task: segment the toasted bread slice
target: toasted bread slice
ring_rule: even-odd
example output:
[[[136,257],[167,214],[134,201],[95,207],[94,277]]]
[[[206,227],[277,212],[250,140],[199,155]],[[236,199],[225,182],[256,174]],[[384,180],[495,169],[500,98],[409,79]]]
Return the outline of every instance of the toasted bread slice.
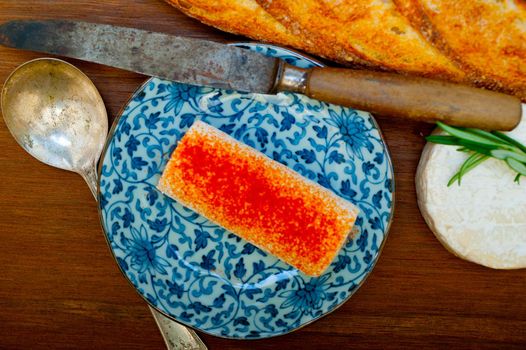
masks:
[[[358,208],[336,194],[250,147],[236,140],[225,133],[201,121],[196,121],[179,142],[160,178],[158,188],[164,193],[244,239],[312,276],[319,276],[328,268],[350,235],[358,214]]]
[[[436,46],[454,60],[459,63],[462,67],[478,85],[510,93],[516,95],[526,102],[526,7],[517,0],[490,1],[486,0],[455,1],[437,0],[394,0],[397,6],[412,23],[416,27]]]
[[[165,0],[169,3],[177,8],[188,16],[195,18],[204,23],[215,27],[224,31],[249,37],[256,40],[264,41],[311,51],[316,51],[309,47],[308,43],[290,32],[279,22],[272,17],[261,7],[257,4],[256,0]]]
[[[258,0],[268,12],[283,23],[294,33],[299,32],[305,36],[311,38],[318,47],[327,49],[328,55],[335,55],[335,59],[341,61],[357,56],[381,69],[457,81],[463,81],[466,75],[451,60],[430,44],[425,39],[418,31],[413,29],[410,23],[404,16],[400,14],[391,0],[382,1],[362,0],[304,0],[300,1],[278,0]]]

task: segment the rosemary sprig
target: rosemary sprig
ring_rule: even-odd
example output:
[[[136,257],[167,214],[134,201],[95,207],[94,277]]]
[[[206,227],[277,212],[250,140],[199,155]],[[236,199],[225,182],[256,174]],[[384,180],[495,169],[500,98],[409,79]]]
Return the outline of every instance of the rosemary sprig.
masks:
[[[460,185],[464,175],[486,160],[492,157],[504,161],[511,169],[518,173],[514,180],[518,184],[521,176],[526,176],[526,146],[507,135],[497,131],[490,132],[478,129],[470,128],[463,128],[450,126],[437,121],[437,125],[449,135],[431,135],[425,138],[429,142],[446,145],[459,146],[458,151],[472,153],[448,182],[448,187],[456,182]]]
[[[456,181],[460,185],[463,174],[464,174],[468,172],[489,158],[488,156],[478,153],[473,153],[463,164],[459,170],[449,181],[447,185],[448,187],[455,183]]]

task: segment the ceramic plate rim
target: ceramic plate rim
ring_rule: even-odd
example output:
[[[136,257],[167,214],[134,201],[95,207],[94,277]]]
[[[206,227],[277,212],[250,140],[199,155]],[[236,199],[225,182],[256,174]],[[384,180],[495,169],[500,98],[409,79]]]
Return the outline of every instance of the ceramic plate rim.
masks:
[[[138,93],[154,79],[159,79],[154,77],[148,77],[131,94],[129,98],[125,101],[114,119],[107,135],[106,141],[102,150],[101,156],[98,161],[97,172],[97,209],[99,216],[99,220],[107,247],[120,272],[139,297],[144,300],[149,307],[169,319],[188,328],[208,335],[225,339],[236,340],[245,340],[254,341],[268,339],[278,337],[295,332],[325,317],[346,304],[363,285],[370,275],[376,266],[387,241],[393,220],[396,207],[396,177],[388,145],[384,136],[375,118],[368,112],[364,112],[370,115],[372,123],[377,129],[386,151],[387,162],[392,175],[392,209],[389,216],[385,230],[385,235],[378,249],[377,256],[370,266],[369,271],[364,277],[341,303],[332,309],[310,320],[296,328],[278,334],[274,334],[258,338],[254,338],[246,337],[242,338],[213,333],[196,327],[178,319],[162,310],[149,301],[145,296],[141,294],[128,277],[118,261],[110,242],[105,228],[102,210],[100,203],[101,195],[101,191],[100,184],[102,169],[109,145],[111,144],[116,129],[126,107]],[[276,45],[250,41],[230,42],[228,45],[237,46],[245,46],[258,45],[276,49],[288,52],[293,56],[297,56],[321,67],[327,66],[318,60],[298,51]]]

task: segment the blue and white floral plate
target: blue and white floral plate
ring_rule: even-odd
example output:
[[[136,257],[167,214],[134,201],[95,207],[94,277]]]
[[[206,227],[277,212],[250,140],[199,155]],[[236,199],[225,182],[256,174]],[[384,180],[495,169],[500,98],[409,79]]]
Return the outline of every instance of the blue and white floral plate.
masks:
[[[394,180],[391,160],[377,125],[370,114],[328,104],[290,93],[273,96],[256,95],[181,84],[152,78],[137,90],[114,125],[100,163],[99,201],[101,221],[111,249],[123,273],[145,299],[159,311],[184,324],[213,335],[239,339],[272,337],[293,331],[331,312],[350,298],[373,268],[387,235],[393,213]],[[318,278],[308,277],[290,266],[267,254],[160,193],[155,186],[177,142],[197,118],[206,121],[356,204],[361,210],[356,225],[360,232],[356,239],[348,241],[328,270]],[[240,44],[249,49],[285,59],[290,63],[304,68],[319,64],[286,49],[258,44]]]

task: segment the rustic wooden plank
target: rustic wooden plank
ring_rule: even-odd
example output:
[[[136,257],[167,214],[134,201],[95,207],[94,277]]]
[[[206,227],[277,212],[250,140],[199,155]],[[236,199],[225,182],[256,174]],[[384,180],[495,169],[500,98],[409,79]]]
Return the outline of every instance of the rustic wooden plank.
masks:
[[[161,349],[164,344],[143,301],[119,272],[101,232],[95,202],[80,176],[43,165],[26,154],[12,139],[4,123],[0,121],[0,242],[0,349],[66,349]],[[526,301],[524,295],[525,271],[495,271],[462,261],[445,251],[425,225],[417,208],[413,178],[423,143],[422,137],[432,129],[429,125],[378,118],[390,148],[396,172],[396,208],[395,219],[384,251],[372,275],[350,301],[327,317],[294,333],[268,340],[236,341],[201,335],[211,349],[290,349],[437,347],[472,348],[523,348],[526,343]],[[22,18],[67,18],[116,24],[223,41],[236,38],[216,31],[184,16],[163,2],[156,0],[67,1],[63,0],[20,1],[0,0],[0,21]],[[111,121],[129,97],[145,78],[139,75],[85,62],[70,60],[92,78],[103,96]],[[4,81],[16,66],[39,55],[0,47],[0,82]]]

